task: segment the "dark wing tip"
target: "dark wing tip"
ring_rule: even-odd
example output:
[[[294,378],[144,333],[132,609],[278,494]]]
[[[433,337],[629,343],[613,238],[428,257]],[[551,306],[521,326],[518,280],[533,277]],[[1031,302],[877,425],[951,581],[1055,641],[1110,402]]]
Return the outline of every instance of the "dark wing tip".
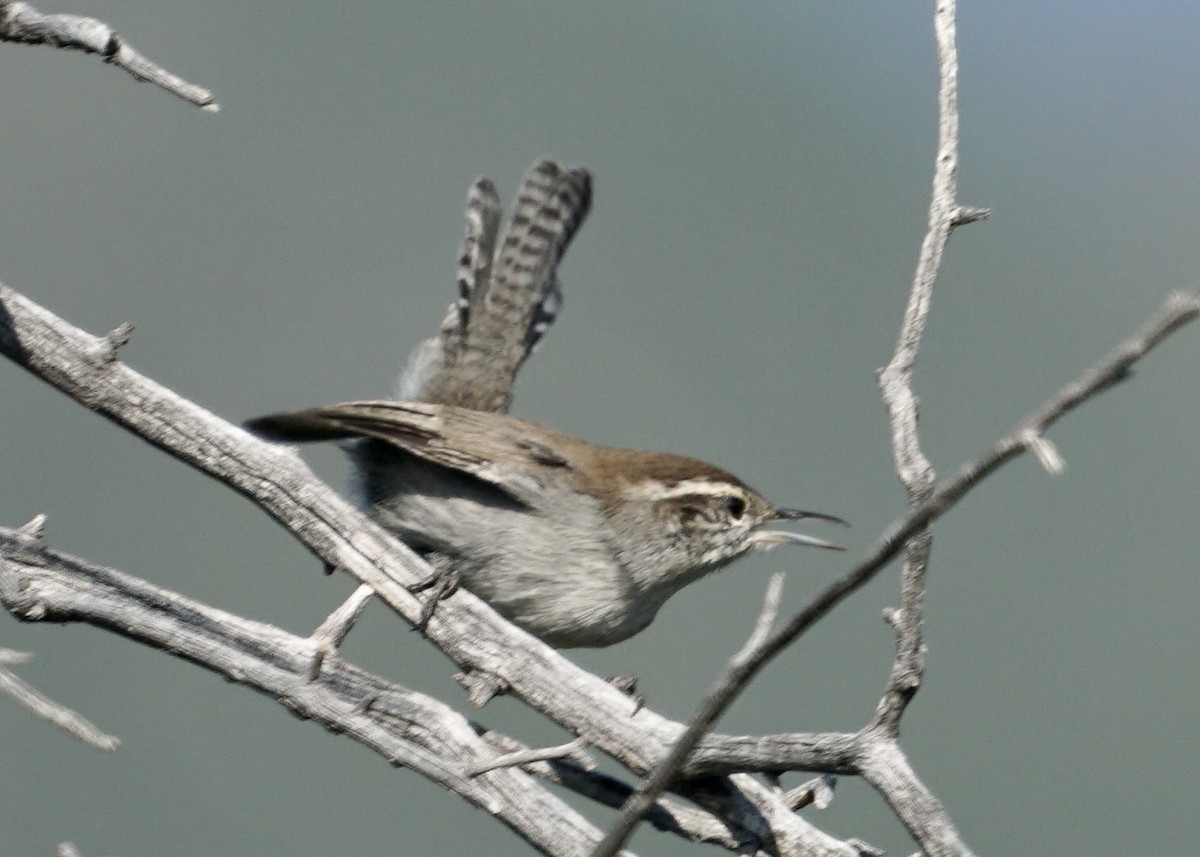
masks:
[[[317,412],[309,411],[266,415],[246,420],[242,425],[248,431],[266,440],[277,442],[296,443],[335,440],[352,437],[356,434]]]

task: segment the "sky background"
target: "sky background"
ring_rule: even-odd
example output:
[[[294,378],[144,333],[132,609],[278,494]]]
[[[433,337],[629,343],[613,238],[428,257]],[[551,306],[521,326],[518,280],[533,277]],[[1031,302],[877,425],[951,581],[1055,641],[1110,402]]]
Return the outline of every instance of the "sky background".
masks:
[[[848,517],[847,555],[797,550],[747,560],[675,597],[648,631],[621,646],[571,655],[600,674],[637,673],[650,707],[683,720],[748,631],[771,570],[786,570],[785,609],[794,610],[853,562],[904,507],[873,374],[890,353],[925,224],[935,139],[936,74],[929,2],[635,2],[180,3],[111,1],[41,8],[98,16],[150,57],[215,92],[224,110],[210,116],[89,57],[2,44],[2,280],[90,332],[137,325],[123,358],[140,371],[227,418],[388,393],[407,351],[435,328],[450,298],[465,188],[484,173],[508,201],[530,162],[548,155],[594,170],[595,207],[560,271],[568,294],[561,319],[518,383],[514,412],[605,444],[682,451],[727,467],[776,501]],[[1053,429],[1068,470],[1054,479],[1026,459],[1008,466],[938,524],[928,586],[928,680],[904,720],[903,747],[978,854],[1193,853],[1200,834],[1195,726],[1200,716],[1200,327],[1192,327],[1141,363],[1134,378]],[[992,220],[953,235],[917,370],[925,452],[946,476],[1135,329],[1171,291],[1200,281],[1200,6],[1150,2],[967,3],[959,13],[963,203],[993,208]],[[529,854],[525,845],[481,811],[248,691],[168,656],[90,627],[22,625],[0,616],[0,645],[37,653],[21,675],[123,739],[117,754],[92,752],[0,700],[0,855],[47,855],[66,838],[88,855]],[[251,505],[5,363],[0,365],[0,520],[11,526],[47,512],[50,544],[230,610],[304,634],[350,591]],[[898,599],[895,570],[883,574],[772,665],[718,725],[722,732],[855,729],[869,718],[891,664],[892,638],[879,613]],[[347,641],[348,659],[468,709],[445,659],[376,606]],[[845,778],[830,809],[806,815],[823,829],[907,855],[914,847],[873,790]],[[472,717],[536,744],[562,736],[517,702],[502,699]],[[680,855],[703,848],[642,828],[632,843],[641,854]],[[335,488],[346,486],[346,466],[334,448],[305,455]],[[612,813],[575,802],[599,824]]]

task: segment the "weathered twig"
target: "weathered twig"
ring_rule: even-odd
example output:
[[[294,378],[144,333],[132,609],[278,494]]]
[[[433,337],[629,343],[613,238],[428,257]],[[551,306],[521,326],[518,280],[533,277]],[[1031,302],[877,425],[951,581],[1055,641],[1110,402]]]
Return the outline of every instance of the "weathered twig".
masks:
[[[787,804],[796,810],[812,805],[817,809],[826,809],[832,801],[838,779],[833,775],[823,774],[785,792],[783,798]]]
[[[935,489],[936,473],[921,449],[918,431],[918,401],[912,387],[914,369],[945,247],[955,226],[980,219],[961,217],[957,197],[958,144],[957,61],[954,0],[938,3],[933,18],[939,65],[939,136],[927,226],[894,353],[888,364],[879,372],[878,382],[892,432],[892,451],[896,472],[907,494],[911,508],[927,502]],[[901,578],[901,607],[890,614],[890,622],[896,634],[896,653],[886,688],[875,714],[876,725],[895,735],[905,706],[918,689],[924,673],[923,614],[926,569],[932,546],[932,534],[929,530],[916,534],[908,543]]]
[[[43,44],[58,48],[76,50],[100,55],[107,62],[125,70],[137,80],[150,82],[209,112],[217,112],[220,108],[210,91],[177,77],[137,52],[105,23],[92,18],[70,14],[43,14],[25,2],[0,2],[0,40],[28,44]]]
[[[332,612],[313,633],[310,638],[314,648],[314,654],[310,668],[310,677],[316,679],[325,658],[333,654],[360,616],[374,594],[372,588],[365,584],[360,584],[347,600]]]
[[[746,833],[736,836],[725,823],[707,812],[667,799],[662,799],[655,804],[646,815],[645,821],[659,830],[676,834],[694,842],[706,842],[740,853],[751,853],[756,841]],[[634,789],[626,783],[602,772],[586,769],[569,758],[557,758],[526,763],[522,767],[526,772],[560,785],[605,806],[619,808],[633,795]],[[510,737],[480,728],[480,736],[506,755],[528,749],[526,745]]]
[[[228,614],[136,578],[52,551],[19,531],[0,529],[0,602],[25,620],[85,621],[163,649],[274,697],[291,711],[368,745],[391,761],[429,775],[422,764],[431,752],[440,760],[433,769],[437,775],[475,776],[470,768],[497,760],[494,752],[474,746],[464,749],[457,738],[443,747],[443,728],[456,737],[460,716],[445,705],[333,658],[317,679],[310,676],[311,638],[296,637],[273,627]],[[670,801],[659,801],[646,817],[655,827],[693,841],[711,842],[736,851],[761,837],[711,814]],[[629,785],[568,758],[523,761],[520,766],[527,773],[564,786],[606,806],[619,807],[634,791]],[[489,744],[507,755],[530,749],[514,739],[472,724],[471,728]],[[705,800],[702,788],[689,793],[697,800]],[[376,720],[380,733],[363,728]]]
[[[925,570],[931,545],[928,525],[994,469],[1024,451],[1032,451],[1051,472],[1062,466],[1059,457],[1048,454],[1042,433],[1054,421],[1125,375],[1130,365],[1180,325],[1193,318],[1200,309],[1198,294],[1171,296],[1156,318],[1094,369],[1066,389],[986,453],[960,470],[948,484],[935,491],[936,475],[920,449],[917,431],[917,403],[911,387],[912,373],[944,247],[954,226],[986,218],[986,210],[960,208],[955,199],[958,135],[954,0],[943,0],[934,11],[941,77],[939,146],[930,211],[930,227],[922,247],[910,299],[893,359],[880,374],[880,385],[893,429],[893,449],[898,473],[909,495],[913,512],[892,524],[869,558],[834,583],[747,658],[739,672],[713,690],[667,758],[658,767],[597,850],[595,857],[608,856],[636,825],[636,813],[645,806],[645,796],[656,794],[678,773],[694,746],[761,667],[846,597],[869,580],[905,546],[909,553],[902,576],[902,607],[890,615],[897,634],[897,653],[887,688],[870,726],[861,733],[864,774],[881,792],[928,854],[969,854],[943,808],[913,774],[894,739],[903,709],[918,687],[923,673],[922,609]]]
[[[36,716],[56,726],[86,745],[105,751],[113,751],[120,745],[119,739],[102,731],[81,715],[44,695],[14,674],[6,665],[26,662],[32,655],[7,649],[0,648],[0,693],[8,695]]]
[[[564,759],[571,759],[586,770],[595,766],[585,754],[586,742],[577,738],[560,745],[516,750],[475,763],[467,772],[468,776],[477,776],[488,771],[500,768],[522,766],[534,762]]]

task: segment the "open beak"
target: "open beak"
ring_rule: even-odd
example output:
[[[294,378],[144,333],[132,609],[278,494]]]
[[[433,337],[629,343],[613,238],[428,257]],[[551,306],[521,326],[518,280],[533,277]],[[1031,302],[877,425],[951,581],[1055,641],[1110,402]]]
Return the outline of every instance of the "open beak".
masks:
[[[755,548],[768,548],[785,544],[804,545],[839,551],[846,549],[842,545],[799,533],[784,531],[757,529],[750,535]],[[821,520],[847,526],[847,522],[837,517],[826,514],[794,509],[782,508],[776,510],[772,520],[799,520],[810,519]]]

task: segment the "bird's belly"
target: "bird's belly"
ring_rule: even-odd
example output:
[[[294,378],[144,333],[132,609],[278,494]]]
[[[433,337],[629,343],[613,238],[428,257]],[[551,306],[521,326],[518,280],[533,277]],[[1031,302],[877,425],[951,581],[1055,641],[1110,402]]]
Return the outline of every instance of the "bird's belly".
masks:
[[[595,534],[595,510],[554,508],[552,518],[523,506],[487,483],[410,460],[386,475],[376,469],[373,482],[359,486],[364,502],[373,518],[415,549],[426,552],[436,566],[449,565],[457,572],[464,587],[483,599],[511,621],[556,647],[603,646],[622,641],[649,625],[665,598],[640,595],[625,569],[614,559],[610,547]]]

